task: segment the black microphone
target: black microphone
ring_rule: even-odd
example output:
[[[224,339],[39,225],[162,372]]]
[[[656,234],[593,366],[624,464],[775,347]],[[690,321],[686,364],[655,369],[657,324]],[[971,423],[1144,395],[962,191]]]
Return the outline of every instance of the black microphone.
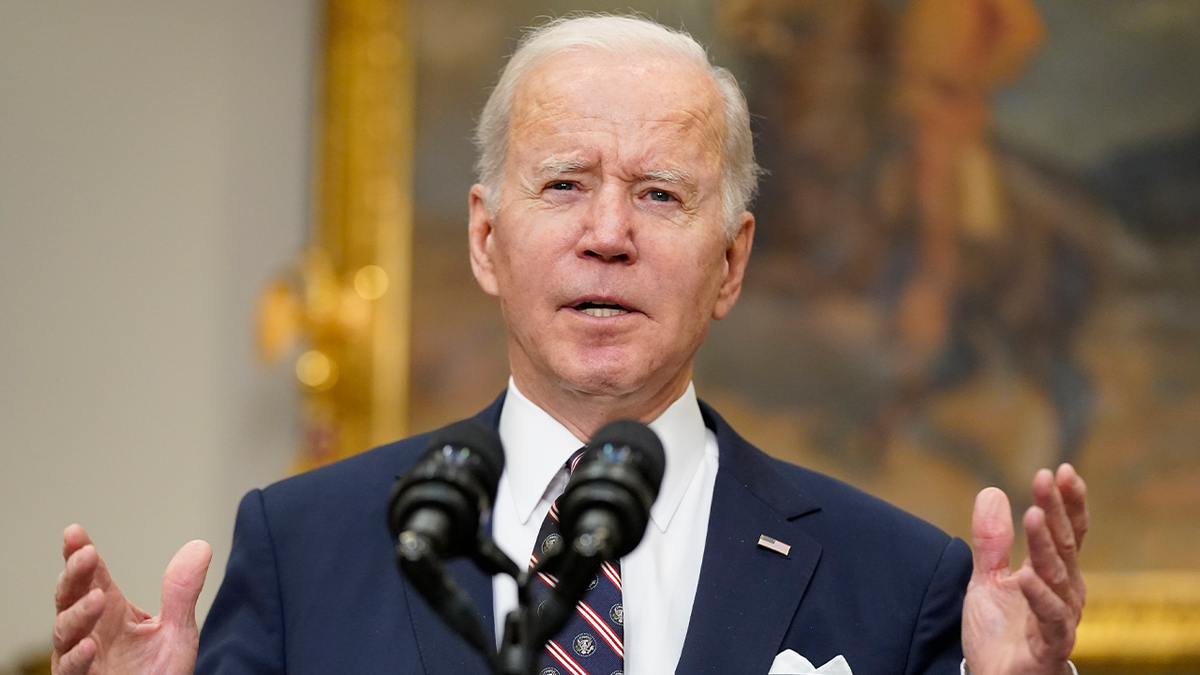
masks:
[[[567,621],[603,562],[620,558],[633,550],[644,536],[652,506],[658,494],[665,468],[665,454],[660,440],[647,426],[632,420],[617,420],[599,430],[588,445],[559,500],[559,523],[565,545],[547,556],[536,570],[559,575],[558,583],[538,609],[537,626],[530,643],[538,647],[557,633]]]
[[[648,426],[632,420],[617,420],[601,428],[592,439],[576,467],[559,502],[560,526],[564,542],[578,554],[587,557],[599,556],[603,560],[614,560],[631,552],[643,537],[650,515],[650,510],[658,494],[665,468],[665,454],[659,438]]]
[[[388,505],[388,525],[394,541],[397,566],[436,613],[474,648],[494,664],[494,647],[479,620],[478,612],[470,597],[443,567],[442,560],[467,555],[478,558],[495,547],[480,531],[481,515],[490,512],[504,464],[502,444],[495,430],[475,420],[464,420],[437,431],[419,459],[393,486]]]
[[[471,418],[443,428],[436,433],[419,459],[394,485],[389,500],[389,527],[394,540],[418,539],[442,560],[472,553],[477,544],[481,514],[490,512],[504,464],[504,453],[497,431]]]

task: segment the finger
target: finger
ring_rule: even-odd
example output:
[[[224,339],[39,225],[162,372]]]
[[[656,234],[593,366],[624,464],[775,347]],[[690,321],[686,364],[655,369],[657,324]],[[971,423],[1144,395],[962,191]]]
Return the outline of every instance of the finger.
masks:
[[[56,611],[61,612],[72,606],[92,588],[96,570],[99,565],[99,557],[94,547],[89,544],[74,552],[68,559],[56,585],[55,594]]]
[[[104,593],[98,589],[93,589],[68,608],[58,613],[55,620],[52,637],[53,648],[56,653],[63,654],[67,653],[92,632],[103,612],[104,604]]]
[[[84,528],[77,523],[69,525],[64,531],[63,536],[63,550],[62,550],[64,561],[69,559],[72,554],[84,546],[92,543],[90,537]]]
[[[1087,489],[1084,481],[1071,464],[1061,464],[1056,474],[1056,482],[1064,503],[1074,533],[1077,550],[1081,548],[1084,538],[1089,526],[1089,514],[1087,506]]]
[[[63,555],[65,560],[69,560],[71,555],[89,545],[94,546],[89,534],[79,524],[72,524],[65,529],[63,535]],[[99,563],[95,572],[94,584],[107,590],[113,583],[102,558]]]
[[[82,640],[71,650],[57,658],[58,666],[54,672],[58,675],[86,675],[96,655],[97,646],[93,638],[87,637]]]
[[[1059,556],[1065,565],[1068,573],[1073,577],[1078,575],[1077,548],[1073,528],[1057,485],[1055,475],[1045,468],[1035,474],[1033,485],[1034,502],[1044,513],[1044,519]]]
[[[177,552],[168,565],[164,574],[161,599],[161,616],[163,623],[186,627],[195,627],[195,606],[203,586],[212,555],[211,547],[205,541],[195,540],[186,544]]]
[[[1077,525],[1067,505],[1067,499],[1060,485],[1064,485],[1071,494],[1077,518],[1081,517],[1080,526],[1086,531],[1086,498],[1080,490],[1083,482],[1069,465],[1062,465],[1056,473],[1052,474],[1047,470],[1040,470],[1034,478],[1034,500],[1044,511],[1045,521],[1062,565],[1045,551],[1040,565],[1034,567],[1047,581],[1055,592],[1074,609],[1082,609],[1086,592],[1085,583],[1079,565],[1077,532]]]
[[[1009,568],[1011,551],[1014,539],[1014,532],[1010,505],[1006,494],[998,488],[990,487],[981,491],[975,501],[972,523],[972,532],[974,548],[975,573],[989,573],[1002,570],[1007,572]]]
[[[1040,636],[1045,646],[1048,658],[1058,661],[1064,661],[1068,658],[1073,647],[1075,635],[1075,617],[1065,602],[1028,566],[1023,566],[1017,573],[1020,587],[1036,619]]]
[[[1033,570],[1054,593],[1065,601],[1073,597],[1071,586],[1072,579],[1067,564],[1060,555],[1047,522],[1047,516],[1039,506],[1031,506],[1027,511],[1023,520],[1029,551],[1029,560]]]

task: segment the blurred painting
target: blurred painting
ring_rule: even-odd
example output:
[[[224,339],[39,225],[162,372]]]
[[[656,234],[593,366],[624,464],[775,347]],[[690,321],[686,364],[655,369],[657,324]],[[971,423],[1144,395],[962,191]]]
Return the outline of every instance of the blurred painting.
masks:
[[[1084,554],[1090,570],[1200,569],[1200,67],[1200,3],[1183,0],[717,0],[634,7],[660,22],[688,29],[737,74],[749,97],[764,176],[755,209],[758,227],[747,286],[731,317],[714,325],[697,363],[697,390],[748,439],[772,454],[841,478],[962,536],[969,536],[970,504],[982,486],[1001,485],[1021,510],[1030,501],[1028,480],[1035,468],[1073,461],[1089,481],[1095,526]],[[466,197],[473,175],[472,122],[523,25],[576,10],[613,10],[593,3],[422,3],[414,8],[419,24],[412,428],[421,431],[477,411],[503,389],[507,376],[504,329],[497,304],[474,286],[466,255]]]

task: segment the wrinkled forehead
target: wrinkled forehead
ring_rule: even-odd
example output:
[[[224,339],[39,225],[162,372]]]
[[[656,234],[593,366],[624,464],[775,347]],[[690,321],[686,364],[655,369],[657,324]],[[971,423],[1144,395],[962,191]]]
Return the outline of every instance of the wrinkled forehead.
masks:
[[[651,130],[688,145],[719,162],[723,153],[725,133],[724,102],[716,82],[704,67],[683,57],[651,51],[624,53],[613,53],[590,48],[576,48],[553,53],[530,71],[516,88],[509,125],[509,144],[518,144],[538,136],[573,130],[581,126],[610,125],[615,133],[630,134]]]

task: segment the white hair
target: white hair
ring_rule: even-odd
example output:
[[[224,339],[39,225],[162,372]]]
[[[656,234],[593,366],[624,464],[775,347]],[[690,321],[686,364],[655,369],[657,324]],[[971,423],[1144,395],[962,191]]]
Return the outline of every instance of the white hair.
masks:
[[[739,217],[748,207],[754,195],[761,171],[755,162],[749,112],[745,98],[731,72],[711,63],[705,49],[689,35],[641,17],[590,13],[568,15],[527,31],[507,63],[479,118],[475,139],[480,155],[477,167],[480,182],[488,188],[487,206],[494,215],[498,207],[500,187],[503,181],[513,102],[518,85],[544,60],[558,52],[582,48],[622,54],[652,51],[686,60],[698,65],[713,77],[724,101],[725,134],[721,176],[721,199],[726,233],[731,240],[737,233]]]

